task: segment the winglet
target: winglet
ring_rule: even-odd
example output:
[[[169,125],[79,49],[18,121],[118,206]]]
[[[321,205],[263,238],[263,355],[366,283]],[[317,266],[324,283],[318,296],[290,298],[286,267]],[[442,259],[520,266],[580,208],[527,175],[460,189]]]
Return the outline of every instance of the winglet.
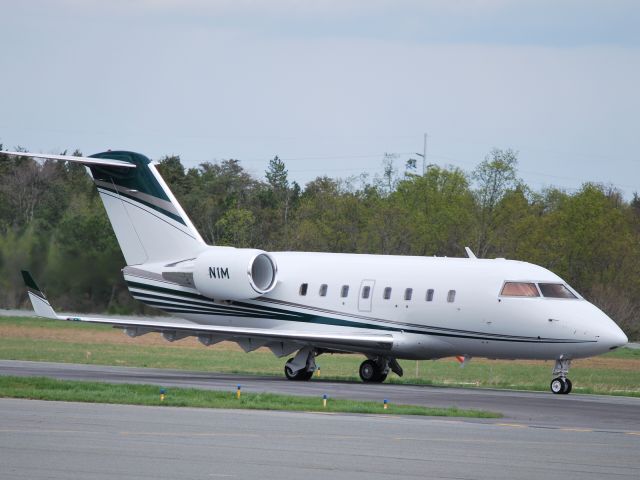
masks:
[[[54,319],[58,319],[58,317],[48,301],[44,293],[40,289],[31,275],[28,271],[23,270],[21,272],[28,291],[29,298],[37,316]]]

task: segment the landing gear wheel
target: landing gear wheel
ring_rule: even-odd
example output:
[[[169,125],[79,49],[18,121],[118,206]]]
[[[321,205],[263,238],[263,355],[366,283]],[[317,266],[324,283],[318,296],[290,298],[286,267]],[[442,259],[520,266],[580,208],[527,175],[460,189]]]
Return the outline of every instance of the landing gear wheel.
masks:
[[[569,394],[572,390],[572,382],[567,378],[565,378],[565,380],[567,385],[566,392],[565,390],[564,394]]]
[[[305,381],[310,380],[313,375],[314,371],[308,371],[303,369],[295,372],[291,369],[290,364],[294,359],[289,359],[286,363],[284,367],[284,371],[285,375],[288,380],[297,381]]]
[[[363,382],[367,383],[375,381],[376,373],[377,368],[374,362],[370,360],[365,360],[360,366],[359,370],[359,374]]]
[[[572,359],[567,358],[563,355],[561,355],[556,359],[552,374],[553,379],[550,385],[551,391],[555,394],[567,394],[571,392],[572,388],[572,383],[567,377]]]
[[[557,394],[562,394],[565,387],[565,382],[564,384],[563,379],[558,377],[552,380],[550,386],[552,393]]]
[[[297,376],[286,363],[284,367],[284,372],[287,379],[290,380],[297,380]]]
[[[551,391],[555,394],[569,394],[572,388],[572,384],[570,380],[566,378],[558,377],[553,379],[550,385]]]
[[[387,374],[382,372],[374,361],[370,360],[365,360],[361,365],[359,371],[360,376],[363,382],[368,383],[381,383],[387,378]]]

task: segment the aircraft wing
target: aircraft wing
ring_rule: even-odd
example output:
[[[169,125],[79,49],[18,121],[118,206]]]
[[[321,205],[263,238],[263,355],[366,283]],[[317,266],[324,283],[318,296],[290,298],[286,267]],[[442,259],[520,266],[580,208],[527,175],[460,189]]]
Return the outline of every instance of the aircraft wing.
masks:
[[[28,271],[22,271],[23,278],[28,290],[28,294],[36,315],[41,317],[59,320],[74,321],[111,325],[118,328],[123,328],[127,334],[133,337],[152,332],[160,332],[169,342],[190,336],[196,336],[206,346],[225,340],[237,341],[246,352],[264,346],[270,348],[277,356],[287,355],[305,346],[311,345],[318,348],[348,352],[384,351],[393,348],[393,336],[389,334],[376,334],[340,332],[307,332],[303,330],[285,329],[271,329],[199,324],[170,318],[159,320],[108,318],[70,315],[66,316],[57,314]]]

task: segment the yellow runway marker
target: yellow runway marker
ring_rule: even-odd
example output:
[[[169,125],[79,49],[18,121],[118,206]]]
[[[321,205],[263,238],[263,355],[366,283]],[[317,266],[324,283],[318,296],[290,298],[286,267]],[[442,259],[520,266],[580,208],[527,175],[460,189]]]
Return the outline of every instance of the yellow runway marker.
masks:
[[[560,428],[561,431],[583,432],[593,432],[593,430],[592,429],[584,428]]]
[[[529,426],[521,424],[502,423],[498,423],[495,425],[501,426],[519,428],[526,428]]]
[[[628,435],[640,436],[640,432],[624,432]]]

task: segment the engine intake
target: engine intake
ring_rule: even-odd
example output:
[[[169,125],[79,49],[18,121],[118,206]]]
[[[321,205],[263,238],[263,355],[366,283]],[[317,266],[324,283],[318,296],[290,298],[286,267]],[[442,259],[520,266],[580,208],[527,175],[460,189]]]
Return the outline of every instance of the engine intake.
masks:
[[[265,251],[254,249],[239,249],[231,247],[210,247],[198,256],[194,262],[193,278],[196,289],[203,295],[216,300],[244,300],[258,297],[267,293],[275,288],[277,281],[277,267],[274,259]]]

